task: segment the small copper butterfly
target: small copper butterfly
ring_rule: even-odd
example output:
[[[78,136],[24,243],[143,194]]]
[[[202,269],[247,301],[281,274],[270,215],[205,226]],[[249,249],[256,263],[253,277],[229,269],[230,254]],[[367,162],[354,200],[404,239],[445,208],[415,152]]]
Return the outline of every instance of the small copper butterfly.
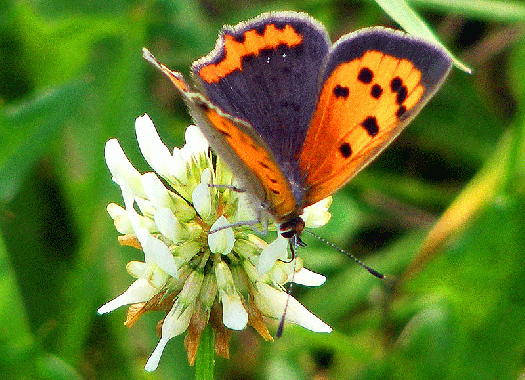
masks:
[[[195,88],[188,86],[180,73],[172,71],[160,63],[144,48],[144,57],[166,74],[184,98],[194,119],[215,151],[228,163],[247,191],[258,199],[262,208],[279,223],[281,234],[297,244],[305,223],[300,216],[303,209],[334,193],[370,162],[401,132],[439,88],[449,73],[453,62],[448,54],[439,47],[404,33],[380,27],[363,29],[343,36],[333,46],[324,27],[307,15],[293,12],[278,12],[265,14],[232,27],[223,27],[214,50],[208,55],[194,62],[191,69],[196,84]]]

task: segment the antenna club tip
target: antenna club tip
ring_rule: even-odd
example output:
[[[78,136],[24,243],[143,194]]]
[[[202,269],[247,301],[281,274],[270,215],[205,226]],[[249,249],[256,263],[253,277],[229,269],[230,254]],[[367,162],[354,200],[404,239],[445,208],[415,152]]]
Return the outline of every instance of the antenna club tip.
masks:
[[[386,277],[385,275],[369,267],[367,268],[369,272],[370,273],[374,276],[380,279],[385,279]]]

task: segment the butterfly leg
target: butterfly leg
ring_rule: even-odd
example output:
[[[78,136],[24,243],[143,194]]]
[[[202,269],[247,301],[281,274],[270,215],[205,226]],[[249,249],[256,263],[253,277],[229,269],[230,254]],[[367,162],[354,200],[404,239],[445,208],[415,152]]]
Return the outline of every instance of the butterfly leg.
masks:
[[[230,228],[244,226],[250,226],[255,229],[254,225],[260,222],[258,221],[260,220],[252,220],[250,221],[242,221],[215,228],[215,229],[209,231],[209,235],[225,229]]]
[[[246,190],[233,185],[219,184],[208,184],[208,187],[212,188],[227,189],[238,193],[242,193],[246,192]]]
[[[257,234],[262,235],[266,235],[268,231],[268,221],[266,218],[262,218],[261,212],[259,211],[256,219],[252,220],[236,222],[237,223],[232,223],[228,225],[216,228],[210,231],[209,230],[209,234],[215,233],[224,229],[228,228],[244,226],[250,226]],[[255,225],[259,223],[263,224],[262,225],[263,227],[260,231]]]
[[[256,219],[252,220],[242,221],[234,223],[214,229],[208,232],[211,234],[227,228],[243,226],[250,226],[258,234],[262,235],[266,235],[268,231],[268,223],[267,219],[262,217],[262,210],[265,209],[261,206],[260,208],[257,208],[257,215]],[[234,185],[220,184],[208,184],[208,187],[228,189],[235,192],[243,193],[247,191]],[[263,227],[260,231],[255,225],[262,222]]]

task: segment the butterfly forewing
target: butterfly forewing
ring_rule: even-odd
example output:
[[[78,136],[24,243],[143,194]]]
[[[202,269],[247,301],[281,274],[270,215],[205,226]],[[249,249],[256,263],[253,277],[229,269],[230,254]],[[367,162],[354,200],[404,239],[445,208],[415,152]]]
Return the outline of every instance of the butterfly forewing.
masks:
[[[406,35],[381,28],[373,28],[343,37],[334,47],[327,62],[318,103],[299,158],[299,165],[306,178],[307,191],[304,202],[305,207],[330,195],[343,185],[368,163],[397,136],[435,92],[448,74],[451,64],[449,57],[439,48]]]
[[[321,67],[329,48],[329,40],[326,32],[320,24],[306,15],[287,12],[277,12],[264,15],[253,20],[241,23],[234,27],[225,27],[222,31],[213,52],[193,64],[192,73],[209,100],[225,112],[248,122],[265,141],[274,154],[279,163],[295,163],[295,158],[303,143],[316,104],[318,84],[320,80]]]

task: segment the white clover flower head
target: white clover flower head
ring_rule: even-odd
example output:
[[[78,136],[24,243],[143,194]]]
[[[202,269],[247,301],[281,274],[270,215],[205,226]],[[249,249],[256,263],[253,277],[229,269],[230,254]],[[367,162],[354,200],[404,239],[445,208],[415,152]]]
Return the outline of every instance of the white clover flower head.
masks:
[[[144,313],[151,310],[162,310],[167,313],[162,323],[160,340],[144,368],[149,372],[156,369],[165,346],[171,338],[186,332],[185,344],[190,364],[194,362],[201,333],[208,323],[216,332],[216,353],[228,358],[229,330],[243,330],[250,324],[265,340],[273,340],[265,324],[264,316],[280,320],[288,303],[285,320],[317,332],[330,332],[331,328],[285,292],[284,284],[291,281],[308,286],[318,286],[324,283],[325,277],[303,268],[301,259],[288,260],[288,241],[279,235],[270,245],[252,233],[252,229],[245,225],[238,225],[246,215],[252,215],[244,193],[235,192],[233,175],[221,159],[212,157],[207,141],[196,126],[189,126],[186,131],[186,144],[180,149],[176,148],[171,152],[161,140],[150,118],[146,115],[136,119],[136,135],[141,152],[154,171],[146,173],[139,173],[128,160],[116,139],[107,141],[105,152],[106,161],[113,179],[121,189],[125,207],[112,203],[108,205],[107,210],[121,236],[118,242],[143,250],[144,261],[133,261],[127,264],[127,271],[136,279],[124,293],[99,308],[98,313],[103,314],[129,304],[126,326],[130,326]],[[303,216],[308,227],[317,227],[326,223],[330,217],[328,210],[330,198],[306,209]]]

